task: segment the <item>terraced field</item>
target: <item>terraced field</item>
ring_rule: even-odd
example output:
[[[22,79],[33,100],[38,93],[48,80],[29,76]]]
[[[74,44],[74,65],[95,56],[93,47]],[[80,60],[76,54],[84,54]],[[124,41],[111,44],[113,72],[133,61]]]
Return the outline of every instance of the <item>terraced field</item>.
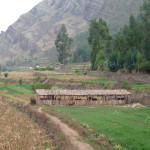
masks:
[[[26,115],[22,113],[16,109],[12,107],[7,103],[4,103],[4,102],[0,100],[0,119],[1,117],[0,126],[0,150],[53,150],[52,141],[43,129],[38,126],[35,122]]]
[[[130,150],[149,150],[150,148],[150,118],[147,117],[150,115],[150,108],[132,108],[112,107],[101,107],[97,108],[81,107],[51,107],[55,110],[64,112],[66,114],[71,116],[81,123],[91,127],[96,134],[104,134],[108,139],[111,144],[115,146],[119,144],[121,149],[121,150],[125,149]]]
[[[33,91],[31,89],[31,85],[29,84],[24,84],[20,86],[16,85],[8,85],[4,86],[6,85],[0,86],[0,90],[5,90],[9,93],[7,94],[33,94]]]

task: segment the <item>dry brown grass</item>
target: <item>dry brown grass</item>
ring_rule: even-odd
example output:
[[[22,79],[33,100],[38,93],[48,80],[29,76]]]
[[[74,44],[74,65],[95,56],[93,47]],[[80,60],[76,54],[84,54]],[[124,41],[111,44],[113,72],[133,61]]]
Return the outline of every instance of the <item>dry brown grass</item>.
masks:
[[[26,115],[18,111],[14,108],[12,107],[8,104],[1,101],[0,102],[0,119],[1,117],[0,126],[0,150],[52,150],[52,142],[43,130]]]
[[[33,73],[31,72],[9,72],[8,78],[17,79],[29,79],[33,78]],[[5,76],[3,74],[5,73],[3,73],[2,76]]]
[[[59,76],[48,76],[49,79],[53,79],[64,80],[71,80],[84,79],[96,79],[96,77],[92,77],[87,75],[61,75]]]

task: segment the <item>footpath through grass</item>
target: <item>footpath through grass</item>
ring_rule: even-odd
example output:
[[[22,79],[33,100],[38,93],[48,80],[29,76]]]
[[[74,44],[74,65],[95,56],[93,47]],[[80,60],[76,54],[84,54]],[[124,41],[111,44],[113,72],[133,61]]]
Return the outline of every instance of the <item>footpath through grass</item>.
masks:
[[[54,109],[58,111],[62,111],[70,115],[80,122],[80,123],[89,125],[93,129],[95,133],[102,133],[106,135],[109,139],[110,143],[114,144],[117,143],[122,145],[125,149],[132,150],[150,150],[150,120],[145,121],[148,116],[149,114],[150,116],[150,108],[135,108],[107,107],[92,108],[84,107],[53,107]]]

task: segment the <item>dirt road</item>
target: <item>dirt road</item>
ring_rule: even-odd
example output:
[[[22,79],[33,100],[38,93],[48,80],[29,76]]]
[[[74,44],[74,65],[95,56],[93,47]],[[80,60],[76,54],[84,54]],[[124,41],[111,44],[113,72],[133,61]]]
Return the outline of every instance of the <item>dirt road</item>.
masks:
[[[38,110],[39,113],[44,113],[56,126],[60,126],[59,127],[64,134],[64,135],[68,137],[69,140],[70,138],[70,141],[72,144],[73,145],[79,150],[94,150],[89,144],[82,141],[81,141],[82,139],[80,135],[79,137],[79,135],[76,131],[71,128],[66,124],[64,123],[56,117],[49,115],[49,114],[42,111],[40,107]]]

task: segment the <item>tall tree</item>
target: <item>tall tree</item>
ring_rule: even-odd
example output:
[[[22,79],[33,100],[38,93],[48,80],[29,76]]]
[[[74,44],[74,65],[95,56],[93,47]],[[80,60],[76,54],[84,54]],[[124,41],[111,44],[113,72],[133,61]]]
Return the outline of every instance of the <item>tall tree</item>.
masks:
[[[88,41],[91,46],[92,51],[91,54],[91,59],[90,57],[91,65],[92,65],[91,68],[93,70],[97,70],[98,66],[96,59],[97,55],[102,48],[103,50],[103,41],[109,38],[109,30],[105,21],[101,18],[98,20],[95,19],[91,20],[89,28],[89,34]]]
[[[72,42],[72,40],[68,35],[67,30],[65,25],[63,24],[61,27],[61,28],[57,36],[55,43],[56,48],[59,54],[58,57],[59,62],[62,64],[67,64],[69,60],[70,55],[70,51]]]
[[[145,0],[142,8],[141,9],[142,26],[143,27],[142,30],[144,33],[143,39],[144,47],[144,53],[146,60],[150,61],[150,0]]]

